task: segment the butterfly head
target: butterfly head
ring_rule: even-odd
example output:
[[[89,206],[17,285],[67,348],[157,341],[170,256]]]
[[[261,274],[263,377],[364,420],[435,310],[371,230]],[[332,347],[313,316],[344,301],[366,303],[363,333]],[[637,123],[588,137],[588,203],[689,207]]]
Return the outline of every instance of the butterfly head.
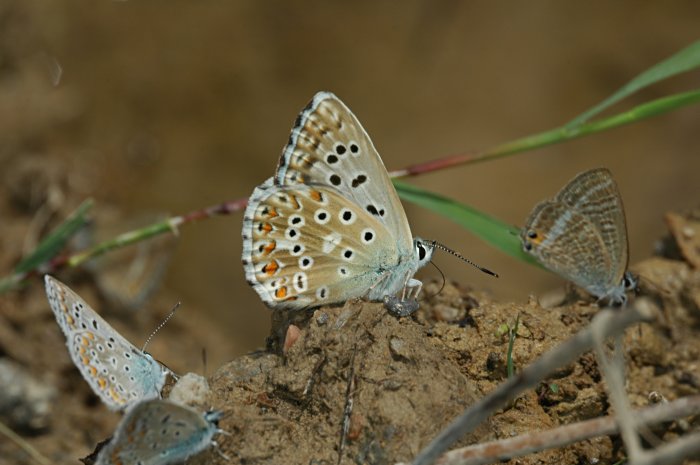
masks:
[[[205,421],[213,425],[214,425],[218,430],[219,422],[223,417],[223,411],[210,409],[212,410],[205,412],[204,417]]]
[[[431,241],[427,241],[417,237],[413,241],[413,246],[417,267],[420,268],[426,265],[431,260],[433,253],[435,249],[435,243]]]
[[[626,291],[633,291],[635,294],[639,292],[639,285],[638,278],[630,272],[628,270],[624,275],[622,280],[622,284]]]
[[[614,287],[608,294],[599,300],[607,301],[608,304],[613,307],[625,307],[628,300],[627,292],[632,292],[636,295],[639,291],[637,277],[628,271],[624,275],[619,285]]]

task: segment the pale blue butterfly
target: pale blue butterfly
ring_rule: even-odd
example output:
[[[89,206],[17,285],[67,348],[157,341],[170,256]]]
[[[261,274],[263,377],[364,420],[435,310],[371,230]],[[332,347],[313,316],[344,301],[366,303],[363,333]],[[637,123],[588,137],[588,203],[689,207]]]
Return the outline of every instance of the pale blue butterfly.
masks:
[[[627,300],[626,291],[636,289],[637,283],[633,275],[627,271],[628,261],[628,245],[625,215],[620,193],[610,171],[604,168],[596,168],[579,174],[560,190],[554,198],[541,202],[534,208],[521,232],[521,238],[524,250],[549,269],[572,281],[603,301],[616,306],[625,304]]]
[[[222,416],[221,411],[210,411],[202,414],[189,407],[164,400],[155,399],[141,402],[130,408],[118,426],[112,440],[98,452],[96,465],[162,465],[179,463],[217,443],[212,439],[216,433],[222,432],[218,427],[218,422]]]
[[[299,116],[279,162],[276,174],[254,190],[244,216],[242,258],[247,280],[267,305],[275,309],[298,309],[340,302],[361,297],[374,301],[384,300],[389,308],[400,314],[406,314],[416,309],[415,297],[421,289],[421,282],[412,278],[417,270],[429,262],[436,246],[434,242],[413,238],[404,210],[380,157],[367,134],[353,113],[332,93],[319,92]],[[402,289],[401,299],[393,298]]]
[[[167,377],[171,372],[156,361],[148,354],[134,346],[107,323],[79,296],[64,284],[46,274],[45,281],[47,297],[58,323],[66,337],[68,350],[74,363],[95,393],[111,410],[121,410],[142,400],[159,397]]]

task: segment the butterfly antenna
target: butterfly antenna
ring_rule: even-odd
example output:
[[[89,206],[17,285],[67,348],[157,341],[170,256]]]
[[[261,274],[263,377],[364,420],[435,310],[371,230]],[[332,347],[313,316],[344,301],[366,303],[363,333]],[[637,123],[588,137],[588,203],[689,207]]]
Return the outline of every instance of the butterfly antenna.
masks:
[[[142,351],[144,353],[147,346],[160,329],[162,329],[165,325],[174,315],[180,306],[182,302],[178,302],[171,310],[169,313],[155,329],[149,336],[143,346]]]
[[[433,262],[431,260],[431,264],[440,274],[442,279],[442,283],[440,289],[434,294],[429,297],[432,297],[438,295],[442,292],[445,287],[446,283],[446,279],[444,274],[440,268]]]
[[[431,245],[435,248],[442,250],[449,253],[485,273],[491,275],[495,277],[499,277],[497,273],[494,272],[475,263],[463,256],[459,253],[447,247],[446,246],[435,241],[430,241]]]

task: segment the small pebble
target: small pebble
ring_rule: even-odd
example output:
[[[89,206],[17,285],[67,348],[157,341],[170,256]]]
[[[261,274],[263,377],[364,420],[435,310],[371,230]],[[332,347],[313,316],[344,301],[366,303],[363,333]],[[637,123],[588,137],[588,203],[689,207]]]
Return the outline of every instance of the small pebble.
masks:
[[[324,325],[328,322],[329,318],[328,314],[324,312],[320,312],[316,317],[316,321],[319,326],[323,326]]]
[[[210,390],[207,380],[204,377],[194,373],[188,373],[181,377],[172,389],[170,393],[169,399],[174,402],[179,404],[193,406],[206,406],[207,400]]]
[[[283,352],[286,354],[289,350],[296,342],[299,338],[301,334],[301,330],[296,325],[290,324],[287,329],[283,348]]]

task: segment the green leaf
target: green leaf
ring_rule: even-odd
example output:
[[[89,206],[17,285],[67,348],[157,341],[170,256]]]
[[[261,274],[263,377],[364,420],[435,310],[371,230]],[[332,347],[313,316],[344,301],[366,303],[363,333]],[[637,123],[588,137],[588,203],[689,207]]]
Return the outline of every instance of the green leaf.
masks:
[[[462,204],[450,199],[394,179],[393,182],[399,195],[403,199],[421,206],[446,217],[459,224],[481,239],[510,256],[528,263],[538,264],[535,260],[523,251],[519,236],[519,229],[466,205]]]
[[[88,222],[87,214],[93,205],[92,199],[87,199],[61,224],[46,237],[29,256],[22,260],[15,268],[14,272],[17,274],[25,273],[34,270],[39,266],[55,257],[63,248],[68,240],[81,228]]]
[[[609,97],[597,105],[578,116],[566,125],[567,128],[573,128],[580,125],[611,106],[630,95],[655,83],[668,78],[700,67],[700,40],[683,49],[665,60],[646,70],[630,81]]]
[[[514,326],[509,330],[509,341],[507,353],[507,376],[508,378],[512,377],[515,373],[515,369],[514,362],[512,355],[514,344],[516,338],[519,325],[520,313],[518,313],[516,319]]]

